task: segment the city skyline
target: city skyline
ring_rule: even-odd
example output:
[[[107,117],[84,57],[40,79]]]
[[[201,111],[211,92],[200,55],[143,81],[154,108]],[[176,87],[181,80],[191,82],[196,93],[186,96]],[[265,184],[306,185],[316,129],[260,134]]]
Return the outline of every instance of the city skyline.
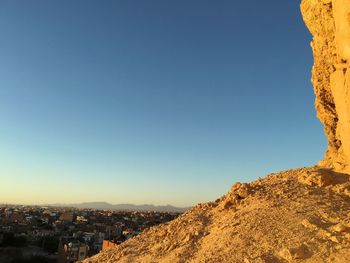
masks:
[[[311,36],[303,24],[298,2],[250,1],[235,3],[231,1],[186,1],[166,2],[72,1],[1,1],[0,6],[0,27],[3,39],[0,43],[0,140],[2,146],[0,150],[0,202],[26,204],[71,203],[102,201],[113,203],[124,203],[187,206],[216,199],[236,181],[251,181],[268,173],[298,166],[311,166],[322,158],[327,143],[313,106],[314,96],[311,82],[312,51],[309,44]]]

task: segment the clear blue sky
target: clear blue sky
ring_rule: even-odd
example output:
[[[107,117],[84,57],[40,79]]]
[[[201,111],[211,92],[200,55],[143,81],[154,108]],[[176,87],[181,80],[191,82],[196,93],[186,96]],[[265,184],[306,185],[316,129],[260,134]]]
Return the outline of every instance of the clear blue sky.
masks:
[[[210,1],[205,0],[95,1],[87,0],[31,1],[1,0],[0,6],[0,202],[35,203],[106,201],[113,203],[148,203],[184,206],[214,199],[225,193],[234,182],[253,180],[268,173],[300,166],[312,165],[322,158],[326,143],[322,127],[315,115],[313,90],[310,82],[312,61],[310,44],[311,36],[303,24],[299,11],[299,1],[261,0],[234,1],[230,0]]]

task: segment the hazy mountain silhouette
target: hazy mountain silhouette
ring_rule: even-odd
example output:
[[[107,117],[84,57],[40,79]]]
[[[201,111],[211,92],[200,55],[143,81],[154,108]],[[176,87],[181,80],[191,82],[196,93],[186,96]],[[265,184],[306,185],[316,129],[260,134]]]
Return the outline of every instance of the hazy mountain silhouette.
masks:
[[[168,212],[183,212],[189,209],[189,207],[176,207],[171,205],[159,206],[148,204],[137,205],[133,204],[112,204],[105,202],[82,202],[84,203],[66,204],[50,204],[53,206],[67,207],[71,207],[87,209],[113,210],[135,211],[147,211]]]

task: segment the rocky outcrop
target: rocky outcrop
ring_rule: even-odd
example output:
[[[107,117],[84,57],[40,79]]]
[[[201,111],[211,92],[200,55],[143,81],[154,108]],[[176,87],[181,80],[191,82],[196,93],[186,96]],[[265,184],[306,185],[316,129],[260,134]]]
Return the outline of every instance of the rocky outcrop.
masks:
[[[350,28],[350,1],[346,0],[303,0],[301,6],[303,17],[306,24],[313,36],[313,39],[311,44],[314,56],[314,64],[312,72],[312,81],[316,96],[315,105],[318,117],[323,124],[328,141],[328,148],[326,152],[324,160],[320,162],[320,165],[334,168],[338,170],[346,171],[350,171],[350,69]]]
[[[87,259],[84,263],[114,262],[123,263],[133,262],[142,263],[183,263],[187,262],[196,263],[204,262],[213,263],[286,263],[291,262],[326,263],[332,262],[348,263],[350,256],[350,186],[349,175],[335,172],[324,168],[314,167],[296,169],[270,175],[250,183],[237,183],[233,185],[228,193],[215,201],[204,204],[199,204],[173,221],[146,230],[138,236],[128,240],[115,248],[104,251],[91,258]]]

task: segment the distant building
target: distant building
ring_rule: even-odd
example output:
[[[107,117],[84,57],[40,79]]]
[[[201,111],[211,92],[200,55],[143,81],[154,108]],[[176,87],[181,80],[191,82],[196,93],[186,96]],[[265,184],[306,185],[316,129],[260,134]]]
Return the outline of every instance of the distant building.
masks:
[[[95,247],[98,251],[102,249],[102,244],[106,237],[106,234],[102,232],[98,232],[97,234],[96,232],[95,239]]]
[[[89,243],[93,241],[95,236],[95,233],[93,232],[84,232],[82,235],[82,237],[86,243]]]
[[[19,222],[17,223],[22,222],[24,221],[24,216],[23,214],[18,212],[14,212],[13,214],[12,212],[11,218],[12,222]]]
[[[76,240],[72,241],[66,241],[61,240],[59,244],[58,251],[58,258],[57,263],[74,263],[74,262],[82,260],[88,257],[88,255],[89,247],[85,244],[81,242]]]
[[[122,235],[122,227],[119,225],[116,225],[112,226],[107,226],[106,229],[106,233],[108,233],[108,239],[119,239]]]
[[[79,216],[79,214],[76,218],[76,221],[82,223],[86,223],[89,221],[83,216]]]
[[[74,216],[73,212],[70,212],[66,211],[62,213],[59,218],[60,221],[71,222],[73,221],[74,217]]]
[[[117,244],[115,242],[108,240],[103,240],[102,247],[102,251],[117,247]]]
[[[129,239],[135,236],[137,233],[134,233],[136,232],[132,229],[126,229],[122,231],[123,237],[124,235],[126,239]]]

